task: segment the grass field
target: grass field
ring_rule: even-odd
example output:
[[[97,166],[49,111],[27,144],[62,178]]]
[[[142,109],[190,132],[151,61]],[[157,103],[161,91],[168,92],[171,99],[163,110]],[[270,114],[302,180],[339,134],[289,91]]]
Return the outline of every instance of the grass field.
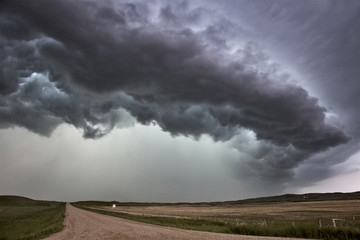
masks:
[[[0,240],[24,239],[38,239],[43,238],[51,234],[63,230],[63,223],[65,212],[65,203],[46,201],[38,201],[22,197],[12,196],[0,196]]]
[[[228,202],[187,204],[189,203],[171,204],[148,203],[91,202],[80,202],[73,204],[75,205],[101,213],[149,223],[176,227],[188,229],[227,233],[270,236],[313,238],[330,239],[360,239],[360,197],[358,193],[350,194],[329,194],[322,197],[318,194],[308,195],[287,195],[275,197],[248,200]],[[336,221],[336,229],[333,225],[333,218],[346,220],[344,221]],[[110,208],[113,203],[118,204],[115,209]],[[319,225],[319,219],[321,222],[321,229]]]

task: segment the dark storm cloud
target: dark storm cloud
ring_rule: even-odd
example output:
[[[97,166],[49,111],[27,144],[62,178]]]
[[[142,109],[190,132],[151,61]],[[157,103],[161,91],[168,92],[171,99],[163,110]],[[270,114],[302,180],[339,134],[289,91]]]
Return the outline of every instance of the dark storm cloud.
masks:
[[[252,179],[252,178],[262,182],[270,180],[279,184],[285,180],[283,179],[289,179],[294,177],[294,174],[292,170],[299,166],[302,161],[310,156],[309,152],[300,151],[291,146],[275,146],[264,141],[256,141],[254,144],[255,138],[251,132],[244,131],[235,137],[231,142],[232,147],[233,147],[239,151],[240,161],[230,163],[231,168],[236,175],[235,177],[241,180]]]
[[[359,151],[359,138],[346,145],[339,146],[338,148],[325,152],[319,154],[307,160],[307,164],[303,166],[298,169],[296,175],[292,184],[296,186],[312,185],[314,183],[343,173],[343,169],[336,168],[336,164],[337,165],[345,160],[343,159],[348,159]]]
[[[246,166],[258,175],[271,179],[278,178],[288,178],[293,168],[311,155],[347,142],[349,138],[342,128],[325,122],[325,108],[302,87],[291,83],[289,76],[278,71],[258,44],[245,39],[245,43],[234,45],[226,38],[234,34],[228,26],[240,27],[216,16],[210,21],[208,17],[210,11],[203,8],[191,9],[186,2],[160,6],[156,13],[149,5],[122,3],[114,6],[95,2],[58,0],[19,1],[1,1],[1,62],[2,70],[0,82],[0,126],[19,125],[46,136],[61,122],[66,122],[84,130],[84,136],[90,138],[101,137],[115,127],[131,121],[124,109],[139,122],[145,124],[156,123],[164,130],[174,135],[199,136],[207,134],[218,140],[227,141],[245,129],[251,129],[262,146],[248,156]]]
[[[23,126],[37,133],[48,136],[61,122],[66,122],[84,130],[84,137],[93,138],[101,137],[117,126],[124,126],[132,124],[127,113],[115,106],[109,108],[108,105],[112,104],[111,100],[99,100],[94,101],[88,96],[77,93],[67,93],[60,90],[56,87],[55,83],[48,81],[47,76],[39,74],[34,74],[24,79],[16,92],[4,97],[0,97],[0,126],[4,128],[14,125]]]
[[[230,12],[234,9],[240,9],[235,14],[241,18],[245,19],[256,16],[253,20],[248,22],[273,51],[281,53],[282,57],[298,70],[306,74],[307,78],[307,85],[315,88],[317,93],[325,103],[340,115],[352,134],[359,135],[359,119],[353,115],[359,115],[359,108],[355,102],[359,102],[360,86],[359,82],[360,70],[358,66],[360,61],[360,17],[359,13],[360,7],[360,2],[355,0],[346,1],[346,5],[337,0],[319,1],[300,1],[296,2],[278,1],[255,1],[242,2],[238,1],[228,1],[226,10]]]
[[[358,151],[359,147],[360,127],[359,117],[360,112],[358,107],[360,87],[359,81],[360,71],[359,65],[360,59],[360,14],[360,1],[348,1],[344,3],[336,0],[322,1],[301,1],[297,2],[281,1],[230,1],[222,5],[228,15],[235,17],[238,22],[246,21],[249,26],[267,46],[267,50],[275,53],[281,61],[296,70],[301,77],[305,75],[306,79],[298,79],[319,96],[321,101],[336,117],[327,116],[327,121],[340,126],[345,126],[352,139],[351,143],[308,158],[304,166],[301,166],[299,171],[294,172],[297,184],[302,184],[306,185],[337,174],[339,170],[334,170],[333,166],[346,160]]]

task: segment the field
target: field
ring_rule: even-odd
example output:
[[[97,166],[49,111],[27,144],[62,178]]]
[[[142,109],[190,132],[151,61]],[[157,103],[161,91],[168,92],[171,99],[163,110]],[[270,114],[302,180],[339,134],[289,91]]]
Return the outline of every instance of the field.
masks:
[[[178,227],[188,229],[229,233],[256,235],[290,237],[316,238],[329,239],[360,239],[360,203],[359,192],[352,195],[340,194],[318,196],[320,195],[286,195],[278,197],[229,202],[207,203],[199,203],[193,204],[183,203],[175,204],[143,203],[96,202],[81,202],[75,203],[75,205],[101,213],[155,224]],[[332,219],[341,219],[335,221],[336,227],[335,229]],[[117,205],[114,209],[110,206],[114,203]]]
[[[0,196],[0,240],[24,239],[39,239],[47,236],[51,234],[62,230],[65,211],[65,203],[46,201],[37,201],[23,197],[11,196]]]
[[[322,225],[325,226],[327,225],[332,226],[332,218],[348,220],[348,224],[354,224],[359,221],[355,220],[360,218],[360,200],[344,200],[342,201],[301,202],[299,203],[276,203],[260,204],[228,205],[211,206],[206,204],[193,206],[189,204],[183,204],[171,206],[118,206],[114,209],[110,206],[100,206],[94,208],[110,211],[114,211],[124,213],[131,215],[157,217],[187,218],[194,219],[216,220],[241,224],[248,223],[256,223],[264,226],[264,220],[268,221],[283,221],[292,224],[304,222],[313,222],[318,225],[318,220],[322,220]],[[353,221],[353,216],[355,221]]]

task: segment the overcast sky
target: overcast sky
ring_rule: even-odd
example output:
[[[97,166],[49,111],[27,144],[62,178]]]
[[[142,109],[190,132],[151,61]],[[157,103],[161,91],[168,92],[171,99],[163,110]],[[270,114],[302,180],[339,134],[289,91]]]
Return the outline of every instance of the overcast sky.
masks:
[[[38,199],[49,199],[69,201],[82,200],[154,201],[166,202],[230,200],[287,193],[354,191],[360,190],[360,66],[360,1],[322,0],[287,1],[275,0],[182,1],[52,0],[1,0],[0,5],[0,194],[22,195]]]

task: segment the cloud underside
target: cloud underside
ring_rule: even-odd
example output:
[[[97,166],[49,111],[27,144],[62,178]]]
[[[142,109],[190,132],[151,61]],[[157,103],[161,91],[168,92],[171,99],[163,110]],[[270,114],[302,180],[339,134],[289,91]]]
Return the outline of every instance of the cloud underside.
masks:
[[[231,141],[233,147],[239,150],[243,163],[239,172],[243,175],[252,173],[260,178],[273,179],[285,179],[291,175],[291,171],[310,156],[347,142],[349,138],[342,129],[325,121],[326,109],[302,87],[292,83],[291,76],[280,71],[277,65],[272,63],[256,42],[243,39],[226,28],[225,20],[215,17],[209,22],[209,11],[203,8],[191,9],[187,4],[158,6],[155,10],[150,5],[123,3],[113,6],[87,1],[2,1],[0,7],[0,127],[22,126],[36,133],[49,136],[58,125],[65,122],[83,130],[85,138],[99,138],[118,127],[126,127],[138,122],[144,124],[156,123],[165,131],[175,135],[199,137],[204,134],[211,135],[215,141]],[[250,140],[257,145],[246,145]],[[245,137],[249,132],[254,135]]]

